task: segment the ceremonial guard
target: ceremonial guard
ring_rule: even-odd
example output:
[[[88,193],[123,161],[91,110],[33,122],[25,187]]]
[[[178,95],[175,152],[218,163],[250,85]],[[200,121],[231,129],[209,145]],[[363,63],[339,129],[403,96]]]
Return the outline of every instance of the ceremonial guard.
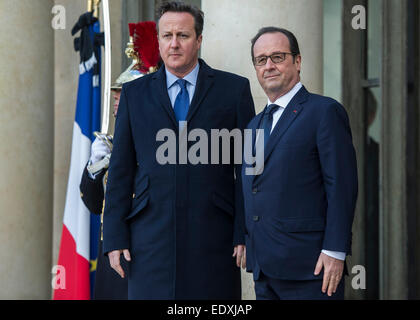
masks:
[[[102,133],[95,132],[96,138],[92,144],[91,149],[91,155],[83,173],[80,185],[81,196],[84,203],[91,212],[95,214],[101,214],[101,227],[94,293],[93,299],[98,300],[122,300],[127,299],[127,279],[122,279],[110,266],[107,256],[103,256],[102,243],[102,219],[104,204],[104,190],[106,185],[108,165],[112,150],[112,136]],[[152,21],[145,21],[147,22],[129,23],[130,39],[125,52],[128,57],[132,59],[131,65],[118,77],[116,81],[111,87],[114,99],[114,105],[113,116],[117,116],[120,94],[123,83],[131,81],[149,73],[157,71],[159,60],[159,52],[157,39],[156,24]]]

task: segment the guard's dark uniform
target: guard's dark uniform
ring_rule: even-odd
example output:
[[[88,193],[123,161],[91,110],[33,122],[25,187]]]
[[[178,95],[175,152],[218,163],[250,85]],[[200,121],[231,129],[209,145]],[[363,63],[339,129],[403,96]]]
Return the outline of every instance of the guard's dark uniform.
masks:
[[[103,255],[101,235],[101,231],[99,234],[99,243],[94,294],[93,300],[126,300],[128,295],[128,287],[127,278],[121,278],[110,266],[108,257]],[[104,169],[99,173],[97,174],[95,179],[90,178],[86,165],[84,170],[80,185],[80,190],[82,194],[82,199],[87,208],[94,214],[102,214],[104,195],[103,178],[107,170],[108,169]],[[121,259],[122,269],[127,270],[127,264],[123,256]]]
[[[159,56],[159,51],[157,39],[156,25],[154,21],[144,21],[146,22],[129,23],[130,40],[126,52],[127,56],[133,60],[132,64],[118,77],[116,81],[111,87],[112,90],[121,90],[122,84],[138,78],[145,74],[155,72],[160,65]],[[108,256],[103,254],[102,227],[102,220],[101,222],[101,231],[99,234],[99,243],[96,274],[94,293],[94,300],[126,300],[128,297],[128,283],[127,276],[123,279],[118,274],[110,265]],[[103,169],[97,174],[95,180],[90,177],[86,166],[83,173],[80,185],[82,200],[90,211],[95,214],[102,214],[104,205],[104,177],[107,173],[107,169]],[[128,263],[121,254],[120,262],[123,269],[128,273]],[[140,60],[140,46],[142,49],[142,57]]]

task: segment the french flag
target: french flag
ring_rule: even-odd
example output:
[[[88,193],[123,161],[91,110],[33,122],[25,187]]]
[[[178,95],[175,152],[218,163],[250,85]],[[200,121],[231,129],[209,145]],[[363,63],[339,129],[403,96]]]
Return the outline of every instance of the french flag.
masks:
[[[86,13],[80,17],[72,31],[72,35],[80,30],[81,36],[75,39],[75,50],[80,51],[81,61],[79,68],[79,81],[75,119],[73,130],[71,158],[64,213],[63,224],[57,267],[58,272],[55,277],[59,283],[53,283],[54,291],[53,300],[89,300],[92,295],[95,275],[100,223],[100,216],[91,214],[82,201],[79,187],[83,171],[90,157],[91,144],[94,139],[93,131],[100,131],[101,102],[100,59],[100,47],[103,43],[103,34],[99,33],[100,26],[96,18],[92,17],[92,13]]]

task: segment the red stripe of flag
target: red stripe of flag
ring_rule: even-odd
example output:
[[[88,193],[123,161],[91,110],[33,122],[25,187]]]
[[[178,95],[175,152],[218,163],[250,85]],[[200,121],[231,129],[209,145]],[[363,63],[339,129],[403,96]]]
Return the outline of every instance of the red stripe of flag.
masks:
[[[58,265],[63,266],[65,271],[65,289],[61,288],[54,289],[54,300],[90,300],[89,262],[76,252],[76,244],[74,238],[63,223],[63,228],[58,261]],[[57,278],[59,278],[59,274],[57,274]]]

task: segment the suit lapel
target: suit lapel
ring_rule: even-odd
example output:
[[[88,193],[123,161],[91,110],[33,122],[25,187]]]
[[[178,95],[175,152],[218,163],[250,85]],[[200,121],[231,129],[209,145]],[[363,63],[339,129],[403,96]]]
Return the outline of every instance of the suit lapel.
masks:
[[[264,163],[266,162],[269,156],[272,152],[275,146],[293,122],[296,119],[303,108],[303,104],[307,99],[308,92],[303,86],[289,103],[285,109],[282,115],[278,121],[271,135],[264,151]]]
[[[252,131],[252,155],[255,156],[255,150],[257,138],[258,138],[257,133],[257,129],[259,129],[261,124],[263,113],[264,115],[264,111],[261,112],[259,113],[252,122],[252,126],[250,123],[250,128]],[[264,106],[264,108],[263,110],[266,108]]]
[[[189,108],[186,120],[190,121],[201,105],[201,103],[210,88],[213,84],[214,80],[214,73],[212,69],[201,59],[199,59],[200,67],[197,80],[197,84],[191,104]]]
[[[177,129],[178,125],[175,116],[168,94],[167,86],[166,81],[165,67],[163,65],[158,71],[153,74],[153,94],[156,94],[158,101],[159,99],[159,104],[165,111]]]
[[[191,104],[189,108],[186,120],[189,122],[201,105],[201,103],[210,88],[213,84],[214,80],[214,72],[203,60],[199,59],[200,67],[197,80],[197,84]],[[153,76],[153,86],[158,98],[160,106],[164,109],[172,121],[176,128],[178,124],[176,120],[174,111],[171,104],[168,94],[166,80],[165,68],[163,65]]]
[[[257,163],[255,161],[254,163],[248,162],[253,160],[256,161],[256,148],[255,150],[257,135],[257,129],[259,129],[262,116],[264,112],[261,112],[253,118],[248,125],[246,129],[251,131],[251,136],[245,132],[244,142],[243,149],[244,147],[243,154],[243,165],[245,171],[249,168],[255,167],[253,169],[254,173],[257,169],[256,167]],[[255,175],[245,174],[250,179],[255,178]],[[251,157],[252,154],[252,159]]]

